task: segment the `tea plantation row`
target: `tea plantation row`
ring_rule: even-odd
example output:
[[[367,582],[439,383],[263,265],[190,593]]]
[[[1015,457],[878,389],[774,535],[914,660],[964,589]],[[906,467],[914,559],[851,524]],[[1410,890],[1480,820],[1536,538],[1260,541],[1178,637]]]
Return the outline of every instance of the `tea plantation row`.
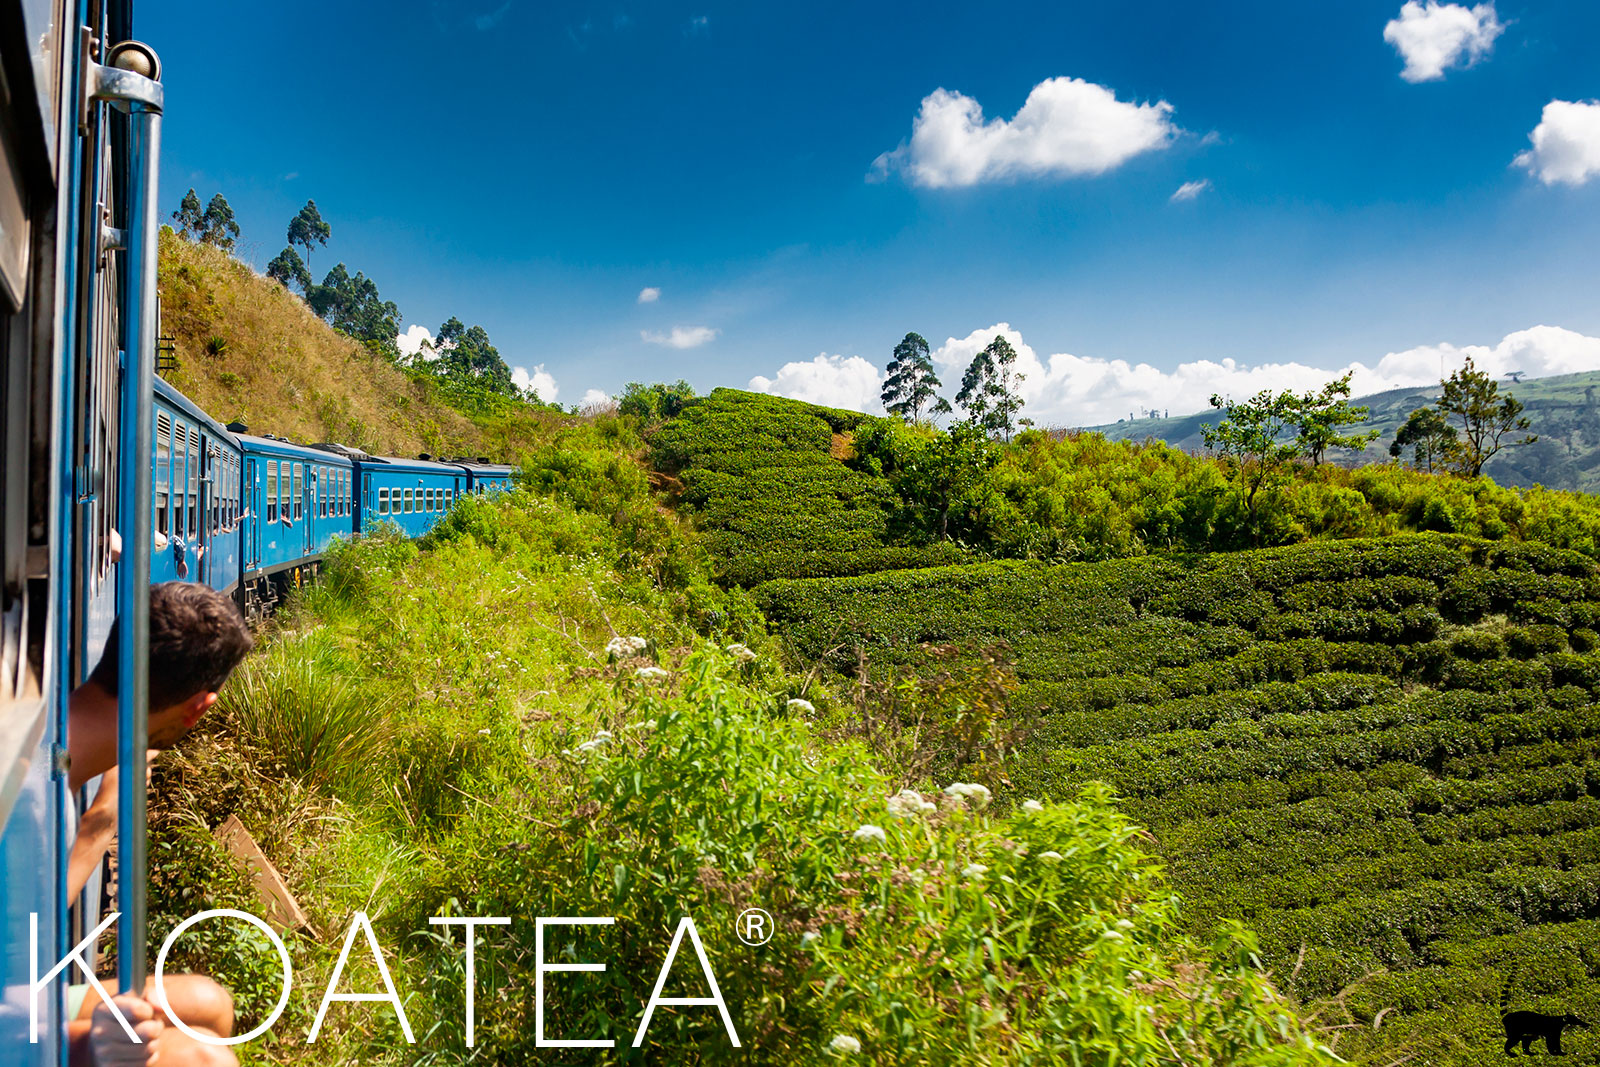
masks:
[[[1146,557],[1091,564],[988,563],[857,577],[767,582],[755,595],[799,661],[831,658],[845,672],[862,648],[877,668],[914,664],[920,642],[1009,643],[1021,684],[1011,707],[1041,716],[1007,773],[1015,797],[1069,797],[1089,779],[1112,783],[1130,815],[1152,832],[1198,931],[1237,916],[1261,933],[1265,961],[1282,985],[1321,1008],[1324,1022],[1343,1025],[1337,1051],[1362,1062],[1478,1063],[1499,1052],[1500,1004],[1600,1017],[1600,581],[1589,557],[1546,547],[1423,535],[1192,557]],[[1568,1048],[1594,1060],[1600,1037],[1569,1034]]]

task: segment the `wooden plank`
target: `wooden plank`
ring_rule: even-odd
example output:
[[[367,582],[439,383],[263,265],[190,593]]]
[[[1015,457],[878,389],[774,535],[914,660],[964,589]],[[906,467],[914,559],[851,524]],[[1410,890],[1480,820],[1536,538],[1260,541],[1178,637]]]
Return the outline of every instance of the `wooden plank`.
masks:
[[[274,866],[261,850],[236,815],[231,815],[214,832],[214,837],[231,852],[251,877],[263,909],[262,917],[281,932],[304,929],[314,937],[318,934]]]

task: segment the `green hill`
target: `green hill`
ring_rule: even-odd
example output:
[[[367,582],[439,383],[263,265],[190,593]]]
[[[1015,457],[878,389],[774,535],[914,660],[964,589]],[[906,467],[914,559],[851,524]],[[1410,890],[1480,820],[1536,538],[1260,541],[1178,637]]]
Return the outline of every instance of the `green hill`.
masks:
[[[1534,445],[1504,450],[1487,464],[1484,472],[1501,485],[1526,487],[1538,484],[1548,488],[1592,492],[1600,490],[1600,371],[1502,383],[1502,392],[1520,399],[1538,440]],[[1387,462],[1394,435],[1413,410],[1433,404],[1440,393],[1437,387],[1396,389],[1364,397],[1352,402],[1371,409],[1365,427],[1380,429],[1380,437],[1363,454],[1341,453],[1330,458],[1346,466],[1367,462]],[[1087,428],[1113,439],[1133,442],[1155,439],[1185,450],[1204,450],[1201,426],[1218,422],[1221,412],[1210,410],[1182,417],[1128,420]]]
[[[1092,779],[1111,784],[1128,814],[1150,831],[1196,933],[1237,917],[1261,934],[1263,958],[1276,980],[1331,1022],[1355,1024],[1334,1048],[1359,1062],[1481,1063],[1496,1047],[1502,988],[1518,1007],[1600,1014],[1600,764],[1600,576],[1590,558],[1540,548],[1428,536],[1301,546],[1267,551],[1073,565],[1001,563],[837,579],[778,581],[759,587],[757,600],[798,661],[830,663],[841,674],[919,664],[919,645],[1010,646],[1020,686],[1009,707],[1040,718],[1004,770],[1013,798],[1067,798]]]

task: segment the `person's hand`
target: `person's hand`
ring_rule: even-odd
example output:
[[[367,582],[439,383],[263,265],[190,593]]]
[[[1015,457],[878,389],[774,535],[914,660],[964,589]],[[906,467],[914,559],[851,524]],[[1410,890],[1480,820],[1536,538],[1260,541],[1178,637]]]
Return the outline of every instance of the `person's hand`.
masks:
[[[164,1023],[151,1004],[141,997],[124,993],[113,998],[113,1002],[132,1026],[142,1043],[132,1043],[109,1007],[102,1002],[93,1012],[89,1040],[92,1063],[99,1067],[142,1067],[158,1062],[158,1054],[152,1044],[164,1029]]]
[[[85,819],[92,813],[98,818],[109,819],[112,825],[115,825],[118,806],[119,767],[114,765],[102,774],[100,786],[91,805],[85,813]],[[148,749],[146,755],[146,785],[148,789],[153,774],[153,762],[160,753],[158,749]]]

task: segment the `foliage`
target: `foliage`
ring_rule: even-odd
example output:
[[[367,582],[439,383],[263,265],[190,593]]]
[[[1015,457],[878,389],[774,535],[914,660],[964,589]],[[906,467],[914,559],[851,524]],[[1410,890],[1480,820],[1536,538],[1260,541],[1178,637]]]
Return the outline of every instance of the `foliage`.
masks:
[[[1003,335],[997,335],[971,362],[965,372],[955,401],[969,419],[992,434],[1000,434],[1009,442],[1014,428],[1014,417],[1025,403],[1016,391],[1024,376],[1015,369],[1017,354]]]
[[[1399,458],[1407,447],[1413,448],[1413,466],[1434,473],[1436,464],[1440,464],[1456,450],[1456,430],[1450,426],[1444,413],[1437,406],[1415,409],[1397,432],[1389,451],[1392,456]]]
[[[1368,415],[1368,408],[1361,406],[1352,406],[1349,402],[1351,373],[1347,374],[1325,385],[1320,391],[1301,394],[1292,406],[1288,421],[1297,431],[1295,444],[1300,453],[1310,458],[1314,467],[1320,464],[1329,447],[1361,451],[1378,436],[1378,431],[1370,430],[1352,434],[1340,433],[1342,427],[1362,424]]]
[[[226,252],[231,252],[241,231],[235,219],[233,211],[223,195],[219,192],[211,199],[202,218],[199,236],[200,242],[212,245]]]
[[[304,294],[313,287],[309,270],[297,252],[291,247],[287,247],[268,263],[266,275],[286,288],[297,285]]]
[[[400,311],[393,302],[382,300],[375,282],[359,271],[352,277],[343,263],[338,263],[325,277],[322,283],[307,290],[306,299],[310,307],[336,330],[361,342],[392,359],[397,355],[396,340],[399,330]]]
[[[1126,812],[1153,834],[1196,937],[1239,917],[1260,932],[1262,960],[1287,988],[1337,1021],[1359,1024],[1335,1049],[1365,1063],[1428,1052],[1436,1062],[1477,1063],[1494,1039],[1502,987],[1518,1002],[1600,1006],[1600,986],[1586,967],[1534,965],[1538,945],[1560,945],[1571,924],[1589,922],[1600,899],[1600,785],[1600,662],[1584,629],[1600,615],[1600,577],[1591,556],[1535,545],[1416,535],[1304,545],[1255,552],[1117,560],[1087,565],[1002,562],[853,578],[770,582],[756,590],[756,600],[799,664],[822,663],[822,675],[903,679],[907,671],[932,676],[918,649],[928,641],[980,648],[998,639],[1011,643],[1018,685],[1007,718],[1038,723],[1003,764],[1008,796],[1068,799],[1094,779],[1114,787]]]
[[[886,370],[886,379],[882,389],[881,400],[888,412],[905,418],[914,424],[919,423],[925,408],[932,416],[951,412],[950,403],[937,394],[941,384],[932,367],[929,344],[921,335],[913,332],[907,334],[895,348]]]
[[[647,384],[632,381],[626,385],[618,403],[618,414],[635,417],[650,425],[678,415],[689,402],[695,398],[694,389],[682,379],[672,384],[659,383]]]
[[[700,528],[720,579],[731,584],[753,584],[776,576],[863,573],[888,567],[926,565],[962,557],[953,545],[925,545],[926,538],[895,526],[900,500],[882,476],[856,469],[839,457],[850,450],[850,434],[870,421],[859,413],[818,407],[783,398],[721,389],[687,404],[679,415],[648,433],[652,466],[671,478],[672,502]]]
[[[1298,413],[1298,399],[1293,393],[1264,390],[1249,400],[1237,402],[1215,394],[1209,399],[1212,407],[1224,410],[1225,414],[1220,422],[1203,430],[1205,444],[1222,456],[1236,471],[1236,478],[1243,484],[1245,509],[1254,518],[1256,496],[1263,487],[1279,476],[1288,463],[1300,452],[1298,443],[1282,439]]]
[[[290,251],[298,244],[306,250],[305,260],[309,274],[309,265],[315,246],[325,246],[331,235],[331,225],[322,218],[313,200],[308,200],[287,226],[287,240]]]
[[[914,527],[940,541],[951,537],[971,543],[984,538],[983,516],[994,509],[986,494],[991,493],[990,472],[1000,460],[1001,450],[979,425],[965,421],[954,424],[943,434],[924,427],[908,427],[894,420],[876,420],[861,427],[854,444],[866,470],[884,475],[903,503],[905,513]]]
[[[171,217],[178,224],[177,231],[191,240],[199,241],[205,229],[204,214],[195,190],[191,187],[183,198],[178,209],[173,212]]]
[[[490,340],[486,330],[481,326],[464,327],[460,320],[453,316],[440,326],[437,337],[439,366],[446,376],[462,379],[475,379],[492,392],[511,394],[516,392],[511,370]],[[537,395],[532,398],[537,403]]]
[[[1498,383],[1477,369],[1469,355],[1461,369],[1453,372],[1443,383],[1438,409],[1447,419],[1452,417],[1462,420],[1461,434],[1447,446],[1447,455],[1453,466],[1466,476],[1474,477],[1480,474],[1485,463],[1501,450],[1503,439],[1508,432],[1525,435],[1506,443],[1513,446],[1531,444],[1537,440],[1537,436],[1525,434],[1531,424],[1523,414],[1523,404],[1512,396],[1499,397]]]

